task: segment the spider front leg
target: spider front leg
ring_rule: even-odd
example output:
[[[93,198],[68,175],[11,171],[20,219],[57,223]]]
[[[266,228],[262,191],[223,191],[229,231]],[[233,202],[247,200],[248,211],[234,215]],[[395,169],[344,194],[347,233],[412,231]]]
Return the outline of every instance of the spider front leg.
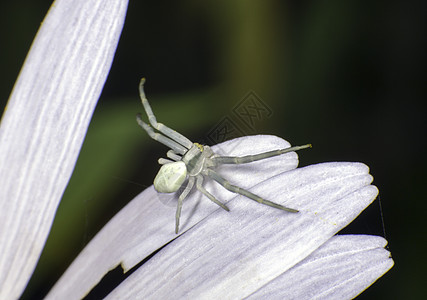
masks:
[[[149,125],[142,121],[141,114],[137,114],[136,118],[138,125],[140,125],[147,133],[151,138],[165,145],[170,148],[175,152],[180,154],[184,154],[189,150],[183,146],[179,144],[175,141],[159,133],[156,133]]]
[[[167,153],[167,157],[175,161],[179,161],[183,158],[181,156],[176,153],[172,150],[169,150]]]
[[[162,133],[166,136],[188,149],[192,147],[193,143],[187,138],[181,134],[174,130],[161,123],[158,123],[156,118],[147,99],[145,95],[144,88],[145,78],[142,78],[139,85],[139,92],[142,104],[148,117],[150,123],[154,128]],[[143,127],[147,132],[147,128]],[[178,152],[182,154],[184,153]]]
[[[183,158],[177,154],[172,150],[169,150],[167,153],[167,157],[171,159],[160,158],[158,159],[158,163],[161,165],[167,164],[179,161]]]
[[[226,189],[234,193],[236,193],[242,195],[259,203],[266,205],[286,211],[294,213],[298,213],[298,210],[286,207],[281,205],[264,199],[244,189],[237,186],[231,184],[217,173],[214,171],[210,169],[207,170],[207,175],[214,180],[224,187]]]

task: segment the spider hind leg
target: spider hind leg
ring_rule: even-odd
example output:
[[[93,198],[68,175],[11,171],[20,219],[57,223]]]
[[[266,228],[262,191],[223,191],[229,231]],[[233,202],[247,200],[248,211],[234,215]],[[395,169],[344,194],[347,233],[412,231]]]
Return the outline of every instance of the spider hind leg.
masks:
[[[193,187],[195,180],[195,178],[194,177],[190,177],[189,176],[187,185],[184,190],[180,195],[178,199],[178,201],[176,213],[176,220],[175,233],[178,234],[181,212],[183,201],[188,195]]]
[[[217,173],[210,169],[209,168],[208,175],[208,176],[217,182],[221,185],[226,189],[234,193],[236,193],[244,196],[261,204],[262,204],[279,209],[290,212],[295,213],[299,212],[298,210],[286,207],[277,203],[270,201],[264,199],[250,192],[249,191],[239,187],[231,184]]]
[[[230,211],[228,207],[224,204],[218,200],[202,186],[203,181],[203,177],[200,175],[198,175],[197,178],[196,184],[196,188],[201,192],[213,202],[222,208],[227,211]]]
[[[306,144],[306,145],[290,147],[284,149],[274,150],[253,155],[248,155],[240,157],[234,156],[218,156],[211,158],[211,159],[215,165],[228,164],[243,164],[252,162],[272,157],[280,155],[287,153],[313,147],[311,144]]]

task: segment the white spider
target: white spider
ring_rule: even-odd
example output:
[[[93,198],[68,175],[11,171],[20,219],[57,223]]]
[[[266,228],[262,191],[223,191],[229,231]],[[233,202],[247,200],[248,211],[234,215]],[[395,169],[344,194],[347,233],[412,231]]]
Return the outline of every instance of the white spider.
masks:
[[[177,235],[179,228],[179,224],[182,206],[183,201],[192,189],[195,182],[197,189],[212,201],[227,211],[229,211],[228,207],[217,199],[203,187],[204,176],[208,176],[229,191],[239,194],[258,202],[269,206],[290,212],[295,213],[299,211],[264,199],[246,190],[231,184],[214,170],[215,167],[222,164],[239,164],[248,163],[279,155],[286,153],[311,147],[311,144],[270,151],[253,155],[249,155],[240,157],[226,156],[219,156],[213,152],[209,146],[194,143],[179,133],[161,123],[158,123],[146,98],[143,87],[146,78],[142,78],[139,85],[139,89],[140,97],[151,126],[142,121],[140,112],[137,115],[137,122],[148,134],[153,139],[167,146],[171,149],[167,153],[168,159],[161,158],[157,161],[162,165],[154,180],[154,188],[161,193],[172,193],[177,191],[188,177],[188,182],[185,188],[178,198],[175,232]],[[159,133],[154,131],[153,126]]]

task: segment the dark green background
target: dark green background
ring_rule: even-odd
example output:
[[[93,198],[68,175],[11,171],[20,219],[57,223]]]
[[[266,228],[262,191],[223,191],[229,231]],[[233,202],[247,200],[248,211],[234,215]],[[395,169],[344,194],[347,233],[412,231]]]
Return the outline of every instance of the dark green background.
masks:
[[[425,294],[426,242],[426,119],[425,99],[426,93],[426,1],[297,1],[194,1],[130,1],[126,21],[113,65],[97,107],[73,176],[62,200],[47,245],[25,295],[25,299],[40,299],[94,234],[123,206],[152,182],[158,168],[156,160],[166,152],[165,147],[148,139],[135,122],[135,113],[143,110],[138,99],[137,86],[141,76],[147,77],[146,93],[158,118],[195,141],[204,141],[216,124],[226,116],[234,118],[233,109],[249,91],[254,91],[271,110],[273,115],[257,120],[253,129],[236,124],[246,134],[264,133],[278,135],[295,144],[313,143],[313,149],[300,153],[301,165],[330,161],[360,161],[368,164],[379,188],[384,217],[384,226],[396,266],[363,294],[360,299],[416,299]],[[50,5],[50,1],[17,0],[0,2],[0,62],[2,77],[0,81],[0,101],[4,107],[32,41]],[[344,232],[384,235],[377,200]]]

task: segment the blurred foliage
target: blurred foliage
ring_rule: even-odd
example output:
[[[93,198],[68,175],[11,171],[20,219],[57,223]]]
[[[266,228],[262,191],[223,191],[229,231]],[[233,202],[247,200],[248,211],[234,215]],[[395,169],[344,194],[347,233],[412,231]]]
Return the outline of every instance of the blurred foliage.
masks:
[[[425,279],[426,226],[422,222],[426,208],[424,185],[426,181],[426,112],[424,101],[426,94],[425,80],[422,76],[426,69],[426,3],[422,1],[388,2],[386,7],[381,2],[361,1],[204,1],[130,1],[126,22],[113,65],[91,124],[72,178],[61,203],[47,244],[24,298],[40,299],[94,234],[122,207],[152,182],[158,168],[156,161],[167,152],[165,147],[149,139],[135,123],[135,113],[142,111],[137,92],[139,77],[147,77],[146,94],[158,119],[196,141],[203,141],[215,125],[226,116],[236,120],[233,111],[250,91],[254,91],[264,105],[272,111],[271,115],[257,120],[252,129],[236,121],[245,134],[266,133],[282,136],[293,144],[313,143],[314,149],[300,154],[302,165],[332,160],[361,161],[370,166],[380,193],[384,214],[385,227],[396,266],[363,294],[359,298],[419,298]],[[0,27],[2,79],[0,83],[0,97],[3,108],[33,39],[51,1],[3,1],[0,5]],[[381,215],[375,203],[364,212],[346,232],[382,235]]]

